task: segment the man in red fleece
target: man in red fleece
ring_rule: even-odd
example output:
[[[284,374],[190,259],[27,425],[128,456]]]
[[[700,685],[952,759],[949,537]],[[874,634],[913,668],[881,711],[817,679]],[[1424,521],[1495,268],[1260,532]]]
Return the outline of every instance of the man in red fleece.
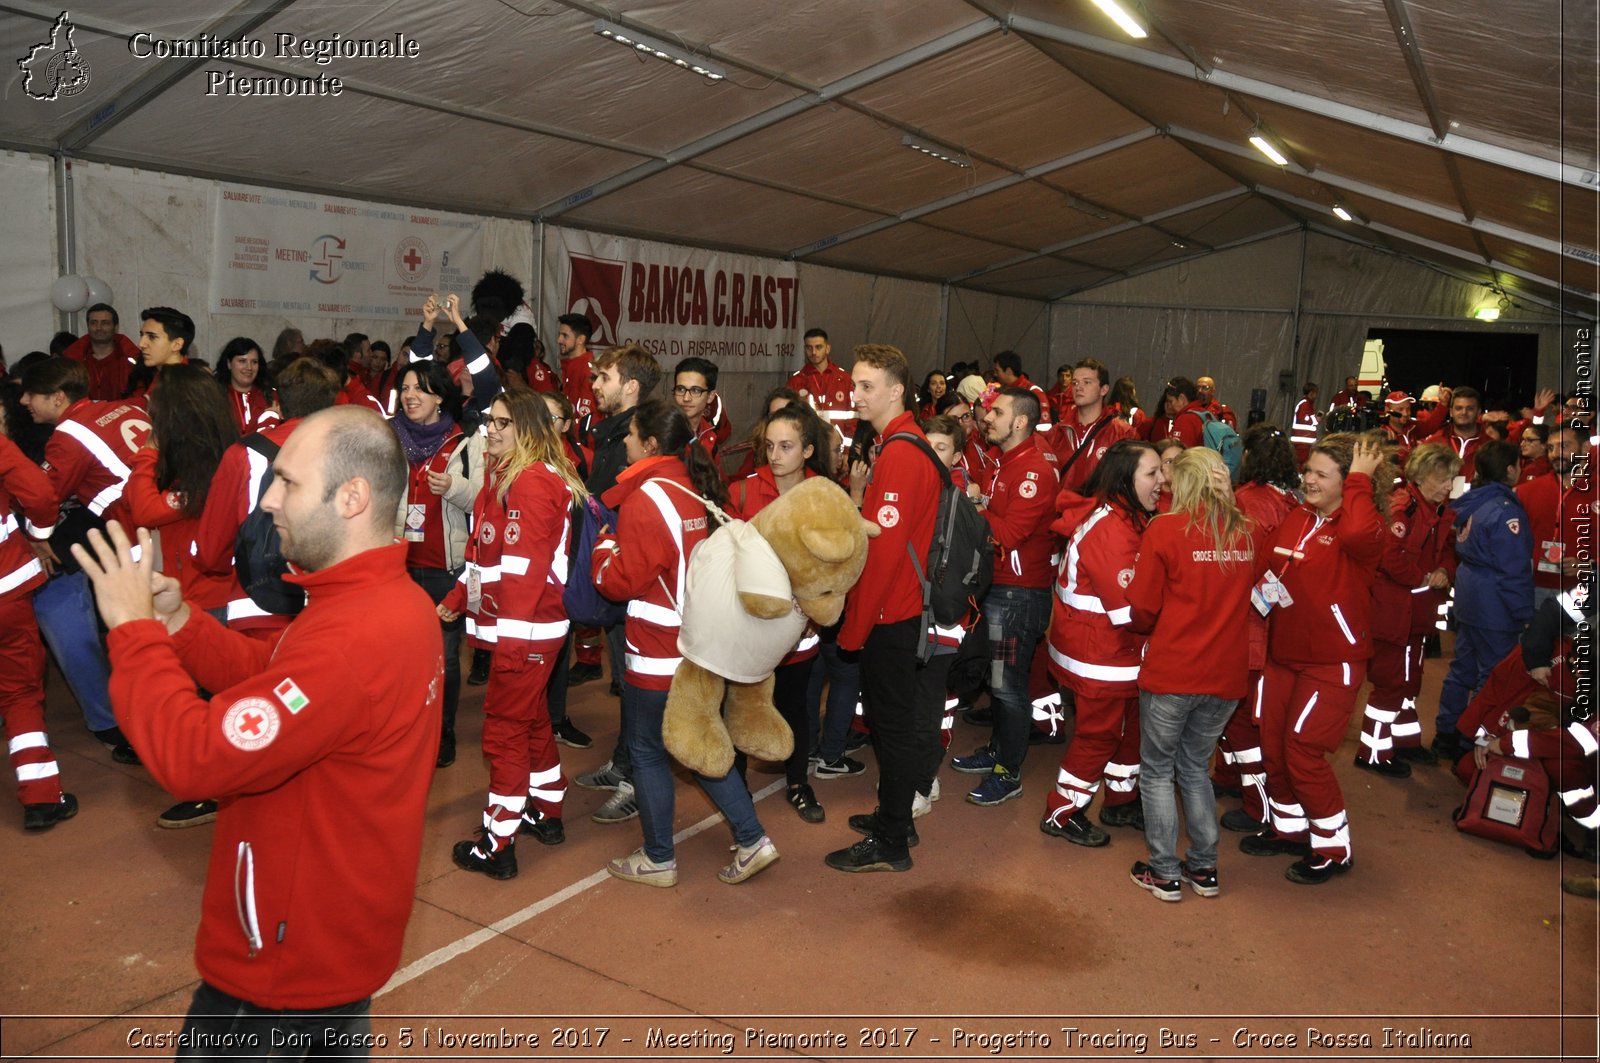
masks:
[[[235,1034],[229,1054],[257,1056],[270,1044],[302,1044],[312,1057],[343,1055],[370,1030],[370,998],[396,970],[414,893],[426,801],[438,741],[443,663],[437,619],[428,596],[406,576],[404,544],[392,543],[394,515],[406,488],[407,468],[396,437],[377,413],[344,406],[309,416],[280,449],[262,508],[271,514],[309,603],[272,646],[228,630],[209,615],[182,602],[176,580],[154,573],[149,533],[141,531],[141,562],[119,524],[73,551],[95,584],[112,663],[112,699],[119,720],[157,781],[182,799],[216,795],[220,805],[195,949],[201,977],[182,1036],[209,1056],[221,1050],[223,1033]],[[351,669],[370,650],[365,641],[372,616],[384,617],[386,653],[381,667]],[[196,694],[196,685],[217,693],[208,700]]]

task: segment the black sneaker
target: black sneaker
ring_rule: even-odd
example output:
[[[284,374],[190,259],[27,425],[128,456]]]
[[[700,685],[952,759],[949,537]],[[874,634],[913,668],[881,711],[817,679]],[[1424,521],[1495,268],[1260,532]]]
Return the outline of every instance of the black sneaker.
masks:
[[[583,749],[590,748],[593,743],[592,738],[580,729],[567,717],[553,727],[554,739],[559,743],[577,749]]]
[[[1225,785],[1213,779],[1212,784],[1213,793],[1215,797],[1219,797],[1242,798],[1242,789],[1238,786]]]
[[[522,815],[518,831],[522,835],[532,836],[543,845],[558,845],[565,841],[564,827],[561,818],[543,816],[530,806]]]
[[[835,869],[847,872],[862,872],[885,871],[903,872],[911,869],[912,863],[907,846],[895,848],[875,836],[870,836],[847,848],[829,853],[825,858],[827,865]]]
[[[865,772],[865,765],[861,762],[847,756],[842,755],[834,761],[819,761],[815,769],[815,776],[819,779],[844,777],[857,775]]]
[[[1043,833],[1064,839],[1072,843],[1088,847],[1102,847],[1110,843],[1111,838],[1108,833],[1091,822],[1081,810],[1075,812],[1062,823],[1057,823],[1049,814],[1040,821],[1040,829]]]
[[[439,748],[436,759],[436,768],[442,768],[447,767],[454,763],[456,758],[456,739],[454,733],[444,732],[441,736]]]
[[[1241,839],[1240,850],[1247,855],[1258,856],[1293,855],[1309,857],[1310,849],[1308,841],[1296,841],[1279,835],[1269,827]]]
[[[866,746],[870,740],[870,735],[865,732],[853,730],[847,736],[844,748],[845,753],[854,752]]]
[[[488,651],[482,650],[473,650],[472,661],[466,681],[468,685],[480,686],[486,684],[488,677],[490,662],[490,655]]]
[[[1267,825],[1265,822],[1257,820],[1242,809],[1233,809],[1223,814],[1219,823],[1223,829],[1236,833],[1253,834],[1261,832]]]
[[[1103,805],[1099,815],[1099,821],[1104,827],[1129,827],[1143,832],[1145,826],[1142,801],[1137,800],[1119,805]]]
[[[1409,764],[1401,760],[1394,760],[1383,762],[1375,762],[1367,760],[1358,755],[1353,759],[1354,766],[1359,769],[1372,772],[1388,778],[1410,778],[1412,770]]]
[[[787,800],[806,823],[820,823],[825,821],[825,811],[818,801],[811,786],[805,782],[788,788]]]
[[[873,837],[879,833],[880,827],[876,809],[874,813],[853,815],[849,817],[848,824],[852,830],[867,837]],[[920,839],[914,825],[907,827],[906,843],[907,849],[919,846]]]
[[[1156,875],[1150,865],[1143,861],[1137,861],[1132,866],[1129,873],[1130,879],[1137,885],[1153,894],[1157,899],[1168,902],[1180,902],[1182,883],[1175,879],[1164,879]]]
[[[1423,765],[1431,766],[1439,764],[1439,756],[1429,748],[1421,746],[1395,747],[1394,755],[1397,759]]]
[[[599,664],[575,663],[569,668],[567,684],[570,687],[597,680],[602,677],[602,669]]]
[[[1471,743],[1453,734],[1438,734],[1431,743],[1430,750],[1439,760],[1453,766],[1471,747]]]
[[[157,817],[157,826],[167,829],[183,829],[211,823],[216,819],[218,807],[216,800],[207,800],[176,803]]]
[[[24,827],[26,831],[39,832],[50,830],[60,822],[72,818],[78,813],[79,805],[74,794],[62,792],[59,802],[49,803],[24,804]]]
[[[1062,731],[1048,732],[1036,727],[1030,730],[1027,742],[1031,745],[1047,744],[1056,745],[1066,744],[1066,735]]]
[[[118,726],[112,727],[91,732],[97,741],[104,745],[107,750],[113,750],[120,745],[124,745],[128,742]]]
[[[1180,880],[1189,885],[1198,896],[1209,898],[1219,896],[1220,890],[1216,868],[1197,869],[1189,867],[1186,862],[1180,861]]]
[[[452,854],[454,863],[462,869],[483,873],[496,880],[506,880],[516,877],[518,871],[514,844],[507,844],[490,856],[483,855],[479,848],[479,842],[465,840],[455,844]]]
[[[1285,872],[1285,877],[1292,882],[1311,885],[1322,884],[1336,875],[1345,873],[1352,867],[1351,861],[1342,863],[1323,857],[1306,856],[1292,864]]]

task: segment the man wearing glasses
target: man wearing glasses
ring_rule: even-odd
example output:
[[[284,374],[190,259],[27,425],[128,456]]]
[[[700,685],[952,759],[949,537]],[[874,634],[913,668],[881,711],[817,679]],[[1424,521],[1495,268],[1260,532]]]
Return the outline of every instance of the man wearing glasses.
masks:
[[[695,439],[715,463],[721,438],[707,413],[716,396],[718,368],[712,361],[698,357],[687,357],[678,362],[674,371],[673,401],[688,420],[695,433]]]

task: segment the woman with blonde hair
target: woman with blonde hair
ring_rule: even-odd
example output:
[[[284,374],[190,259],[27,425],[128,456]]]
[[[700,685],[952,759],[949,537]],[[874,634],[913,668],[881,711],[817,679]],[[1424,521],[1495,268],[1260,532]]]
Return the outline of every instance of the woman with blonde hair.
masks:
[[[1235,504],[1226,465],[1215,450],[1195,447],[1178,454],[1171,467],[1172,509],[1151,521],[1142,538],[1127,596],[1134,629],[1151,632],[1140,672],[1140,787],[1149,860],[1136,862],[1129,873],[1134,882],[1164,901],[1179,901],[1183,882],[1201,897],[1219,893],[1217,874],[1218,817],[1208,772],[1211,753],[1236,706],[1247,692],[1249,636],[1244,621],[1254,577],[1255,547],[1252,522]],[[1178,859],[1178,819],[1173,780],[1182,802],[1190,845],[1183,860]]]
[[[567,578],[572,505],[587,494],[566,454],[543,398],[529,389],[519,389],[497,395],[489,410],[485,448],[489,467],[474,507],[473,533],[461,578],[439,606],[440,618],[449,622],[465,612],[469,638],[492,653],[484,705],[483,749],[490,766],[489,793],[479,839],[457,842],[452,855],[457,866],[504,880],[518,874],[514,845],[518,833],[528,833],[547,846],[565,841],[560,815],[566,787],[548,713],[546,687],[570,626],[561,600]]]

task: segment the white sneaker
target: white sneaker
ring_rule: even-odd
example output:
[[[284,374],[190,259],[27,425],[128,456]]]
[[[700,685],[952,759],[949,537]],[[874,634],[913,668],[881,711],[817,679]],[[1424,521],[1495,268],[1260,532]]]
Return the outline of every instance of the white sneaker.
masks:
[[[912,811],[913,819],[922,817],[930,813],[933,809],[932,802],[930,798],[920,793],[914,793]]]
[[[739,846],[731,863],[719,871],[718,876],[721,881],[728,884],[738,884],[750,878],[779,859],[780,854],[768,837],[763,835],[754,846],[747,847]]]
[[[612,824],[624,822],[637,817],[639,813],[638,804],[633,784],[625,779],[618,783],[614,794],[590,816],[594,822],[602,824]]]
[[[677,873],[675,859],[659,864],[651,860],[641,848],[624,857],[609,861],[606,868],[609,874],[619,879],[660,888],[670,888],[677,884]]]
[[[940,782],[936,776],[932,782],[930,790],[927,796],[928,800],[933,801],[938,801],[941,795]]]

